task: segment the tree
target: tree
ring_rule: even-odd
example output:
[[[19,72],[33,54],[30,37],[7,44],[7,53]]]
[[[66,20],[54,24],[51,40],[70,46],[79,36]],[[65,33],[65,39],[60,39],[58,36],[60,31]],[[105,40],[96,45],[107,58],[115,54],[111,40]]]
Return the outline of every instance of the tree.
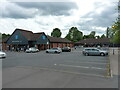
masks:
[[[51,32],[51,36],[56,37],[61,37],[61,33],[62,34],[59,28],[57,28],[53,29],[53,31]]]
[[[0,41],[2,38],[2,34],[0,32]]]
[[[120,21],[119,23],[118,21],[114,23],[116,24],[112,26],[112,32],[113,32],[112,36],[111,41],[116,44],[120,44]]]
[[[85,35],[84,34],[83,39],[88,39],[89,37],[89,35]]]
[[[89,33],[89,38],[95,38],[96,31],[95,33],[95,31],[91,31],[90,35]]]
[[[118,44],[120,44],[120,30],[118,31],[117,31],[113,37],[113,43]]]
[[[118,15],[118,18],[116,20],[114,25],[112,25],[112,30],[111,28],[112,36],[111,41],[116,44],[120,44],[120,17]],[[118,13],[120,9],[120,6],[118,6]]]
[[[10,34],[7,34],[3,33],[2,36],[3,39],[10,36]]]
[[[89,35],[85,35],[84,34],[83,39],[93,38],[96,38],[95,34],[97,33],[95,31],[91,31]],[[99,37],[98,36],[98,38],[99,38]]]
[[[97,39],[101,38],[100,37],[99,35],[94,37]]]
[[[70,29],[68,33],[65,38],[67,38],[67,39],[72,41],[75,42],[80,41],[83,37],[83,33],[76,28],[78,27],[74,27],[70,28]]]
[[[102,38],[105,38],[106,36],[104,34],[100,37]]]
[[[107,39],[109,36],[109,27],[107,27],[106,34]]]

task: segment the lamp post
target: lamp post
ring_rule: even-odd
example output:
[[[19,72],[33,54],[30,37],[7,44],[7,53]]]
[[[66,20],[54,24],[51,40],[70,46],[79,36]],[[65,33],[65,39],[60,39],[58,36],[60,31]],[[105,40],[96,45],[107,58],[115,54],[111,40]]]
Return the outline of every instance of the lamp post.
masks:
[[[112,25],[112,27],[114,30],[117,26],[116,25]],[[114,54],[114,49],[115,45],[114,47],[114,41],[113,44],[113,56]]]

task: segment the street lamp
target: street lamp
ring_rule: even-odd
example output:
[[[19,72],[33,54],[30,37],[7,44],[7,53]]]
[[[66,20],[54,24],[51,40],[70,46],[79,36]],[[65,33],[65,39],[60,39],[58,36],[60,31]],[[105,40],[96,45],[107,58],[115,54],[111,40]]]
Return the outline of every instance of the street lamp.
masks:
[[[114,30],[117,26],[116,25],[112,25],[112,27]],[[113,56],[114,54],[114,41],[113,43]]]

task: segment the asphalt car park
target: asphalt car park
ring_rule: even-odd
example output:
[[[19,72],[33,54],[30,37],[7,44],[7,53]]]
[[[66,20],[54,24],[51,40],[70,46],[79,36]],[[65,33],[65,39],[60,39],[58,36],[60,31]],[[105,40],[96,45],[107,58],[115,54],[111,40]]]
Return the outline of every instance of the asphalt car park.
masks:
[[[43,68],[54,69],[60,71],[64,71],[72,73],[78,73],[88,75],[90,75],[103,76],[103,77],[107,75],[107,64],[108,60],[106,59],[109,57],[105,56],[104,57],[102,56],[84,56],[82,53],[82,49],[77,49],[71,52],[63,52],[59,54],[54,54],[52,53],[48,54],[47,55],[45,51],[43,51],[36,53],[29,53],[19,52],[21,53],[15,52],[9,52],[7,53],[7,57],[4,61],[3,59],[3,68],[11,67],[22,66],[27,66]]]
[[[53,53],[46,53],[45,51],[41,51],[36,53],[14,52],[6,52],[7,56],[8,57],[2,60],[3,74],[3,87],[5,88],[18,87],[16,88],[25,87],[29,88],[32,87],[44,87],[42,88],[49,87],[82,87],[80,88],[86,87],[90,88],[95,87],[117,87],[117,82],[116,78],[107,78],[107,72],[108,56],[84,56],[82,53],[83,48],[79,48],[75,49],[70,52],[63,52],[59,54]],[[96,84],[98,85],[93,85]]]

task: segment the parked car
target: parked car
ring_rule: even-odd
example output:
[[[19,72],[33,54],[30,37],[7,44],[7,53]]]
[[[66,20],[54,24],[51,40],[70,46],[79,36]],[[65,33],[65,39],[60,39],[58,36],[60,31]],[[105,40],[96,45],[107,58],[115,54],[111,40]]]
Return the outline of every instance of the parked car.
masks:
[[[63,47],[62,50],[62,52],[71,52],[71,48],[69,47]]]
[[[62,52],[61,48],[50,48],[52,49],[48,49],[47,48],[46,53],[61,53]]]
[[[40,51],[36,48],[32,47],[30,48],[25,51],[27,53],[31,53],[38,52]]]
[[[83,50],[83,54],[86,56],[91,55],[99,55],[103,56],[108,55],[108,51],[99,49],[97,48],[86,48]]]
[[[0,51],[0,58],[6,58],[6,53],[2,51]]]

